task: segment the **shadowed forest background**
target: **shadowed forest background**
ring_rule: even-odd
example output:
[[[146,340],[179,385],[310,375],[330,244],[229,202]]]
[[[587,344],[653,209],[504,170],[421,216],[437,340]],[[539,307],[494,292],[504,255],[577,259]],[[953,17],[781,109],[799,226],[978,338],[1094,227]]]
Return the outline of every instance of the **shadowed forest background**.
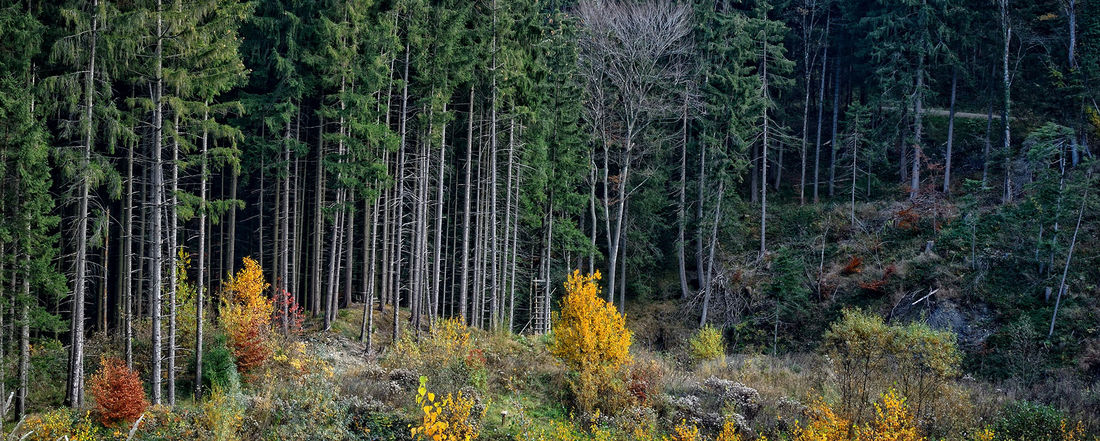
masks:
[[[1100,137],[1100,3],[1096,0],[735,0],[702,1],[562,0],[0,0],[0,435],[33,440],[121,439],[742,440],[1085,440],[1100,432],[1100,198],[1092,149]]]

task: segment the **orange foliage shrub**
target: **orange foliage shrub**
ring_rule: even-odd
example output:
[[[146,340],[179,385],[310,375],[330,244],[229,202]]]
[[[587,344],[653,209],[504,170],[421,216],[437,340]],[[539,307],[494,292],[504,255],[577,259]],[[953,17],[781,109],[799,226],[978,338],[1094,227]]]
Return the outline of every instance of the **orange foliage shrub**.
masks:
[[[566,291],[560,313],[555,313],[552,318],[552,339],[549,346],[550,352],[562,361],[575,376],[571,378],[571,385],[578,407],[587,412],[593,410],[597,403],[611,407],[609,399],[625,397],[623,382],[623,368],[631,359],[629,352],[632,336],[625,324],[625,319],[615,308],[600,297],[600,290],[596,282],[600,279],[600,274],[581,275],[579,271],[574,271],[564,284]]]
[[[125,362],[117,358],[102,358],[100,369],[90,378],[90,391],[96,402],[96,410],[101,422],[105,425],[121,422],[129,422],[138,418],[145,410],[149,404],[146,399],[143,384],[137,373],[126,366]]]
[[[856,256],[852,256],[847,265],[842,269],[841,273],[845,275],[849,275],[861,272],[862,258]]]
[[[221,325],[225,331],[239,371],[243,374],[262,364],[270,356],[271,351],[267,344],[267,336],[274,308],[272,301],[262,295],[269,286],[265,281],[261,266],[254,260],[247,257],[243,259],[244,267],[223,284],[219,314]]]

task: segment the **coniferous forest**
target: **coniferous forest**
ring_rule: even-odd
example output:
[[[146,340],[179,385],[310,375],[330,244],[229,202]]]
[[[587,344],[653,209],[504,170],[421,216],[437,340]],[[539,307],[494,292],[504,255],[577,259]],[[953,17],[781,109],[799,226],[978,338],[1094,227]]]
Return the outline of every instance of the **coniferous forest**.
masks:
[[[0,0],[0,437],[15,440],[183,440],[192,439],[818,441],[1079,441],[1100,437],[1100,178],[1091,148],[1100,142],[1100,0]]]

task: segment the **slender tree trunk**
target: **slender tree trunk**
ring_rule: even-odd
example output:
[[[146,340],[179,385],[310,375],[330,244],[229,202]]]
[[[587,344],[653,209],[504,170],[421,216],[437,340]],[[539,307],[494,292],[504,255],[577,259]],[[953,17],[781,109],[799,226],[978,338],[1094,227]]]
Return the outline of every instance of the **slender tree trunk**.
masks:
[[[396,218],[397,226],[395,246],[395,254],[393,262],[393,327],[392,338],[395,343],[400,336],[400,314],[399,310],[400,302],[401,272],[401,257],[404,218],[403,211],[405,192],[404,178],[405,174],[404,167],[407,136],[408,96],[409,63],[410,55],[410,45],[406,42],[405,53],[405,63],[404,67],[402,100],[400,122],[400,145],[398,153],[398,172],[396,181],[398,185],[397,209]]]
[[[1010,130],[1011,84],[1009,65],[1010,44],[1012,35],[1012,29],[1009,19],[1008,0],[999,0],[1003,33],[1003,46],[1002,69],[1003,105],[1004,110],[1002,115],[1003,133],[1003,151],[1005,156],[1004,187],[1003,202],[1007,203],[1013,199],[1013,191],[1011,187],[1011,134]]]
[[[208,131],[205,123],[201,140],[200,177],[198,244],[198,269],[195,304],[196,312],[195,365],[194,398],[196,402],[202,397],[203,376],[202,375],[203,366],[204,310],[204,298],[207,280],[206,271],[206,261],[207,253],[206,240],[207,218],[206,207],[208,171]],[[209,117],[208,110],[204,110],[204,122],[208,121]]]
[[[134,207],[134,151],[137,147],[136,143],[132,143],[128,149],[127,166],[124,248],[124,271],[123,278],[124,286],[123,293],[125,353],[125,359],[128,368],[133,369],[133,308],[134,296],[133,239]]]
[[[697,283],[701,288],[705,283],[704,260],[703,260],[705,244],[703,238],[705,224],[704,219],[704,208],[705,202],[704,191],[707,184],[706,179],[706,156],[707,150],[706,139],[706,133],[704,132],[700,139],[699,147],[700,153],[698,181],[696,187],[696,196],[697,200],[695,218],[696,219],[695,234],[696,249],[695,251],[697,278]],[[766,167],[766,156],[765,158],[764,167]]]
[[[177,293],[178,267],[177,263],[178,235],[178,224],[177,207],[179,146],[178,136],[174,136],[172,149],[171,180],[171,195],[167,212],[169,219],[169,250],[168,254],[169,276],[169,321],[168,344],[168,371],[167,398],[169,406],[174,406],[176,401],[175,390],[176,357],[177,309],[176,301]],[[179,132],[179,119],[178,111],[174,118],[173,131]]]
[[[1048,332],[1048,339],[1052,338],[1062,295],[1067,291],[1066,280],[1073,255],[1079,230],[1087,202],[1089,190],[1091,186],[1091,168],[1086,176],[1085,183],[1085,189],[1083,193],[1075,228],[1071,241],[1063,271],[1054,309],[1052,315],[1051,323]]]
[[[820,180],[819,176],[820,162],[821,140],[823,121],[824,93],[825,93],[828,61],[828,46],[827,42],[829,33],[830,22],[827,18],[825,33],[826,44],[824,45],[823,52],[822,70],[820,76],[820,80],[817,110],[817,126],[814,156],[814,171],[813,194],[813,200],[816,205],[819,201],[819,184]]]
[[[163,231],[164,185],[162,152],[163,134],[163,81],[162,70],[163,24],[161,6],[161,0],[157,0],[157,39],[155,53],[155,88],[153,104],[154,108],[154,128],[152,166],[153,203],[152,208],[152,240],[150,254],[151,276],[150,286],[151,292],[149,309],[152,319],[151,389],[152,405],[159,405],[162,401],[162,378],[161,359],[162,353],[161,330],[161,294],[164,283],[162,275],[163,260],[162,256],[164,232]]]
[[[469,287],[469,257],[470,245],[469,238],[470,234],[471,186],[473,140],[474,138],[473,123],[475,115],[474,110],[474,87],[472,83],[469,92],[469,100],[470,106],[468,115],[466,160],[464,166],[465,181],[464,194],[462,253],[462,265],[459,304],[459,315],[462,322],[467,324],[467,307]]]
[[[710,238],[709,251],[706,273],[707,282],[700,288],[704,290],[704,297],[702,311],[699,324],[700,328],[706,324],[711,296],[712,296],[712,286],[715,254],[717,246],[717,234],[721,216],[721,207],[724,196],[724,181],[720,179],[718,190],[717,198]]]
[[[762,182],[767,182],[767,161],[769,129],[768,108],[767,104],[768,98],[767,53],[767,40],[764,41],[761,62],[761,95],[766,104],[762,108],[763,117],[762,150]],[[766,229],[767,207],[767,185],[762,185],[761,190],[760,238],[759,258],[763,258],[766,252]]]
[[[682,111],[682,131],[680,163],[680,176],[677,212],[677,245],[676,243],[679,277],[680,277],[681,299],[686,301],[689,291],[686,271],[685,244],[686,218],[686,183],[688,136],[688,99],[685,95]],[[754,176],[753,183],[757,182]]]
[[[73,409],[83,406],[84,368],[84,307],[86,286],[87,244],[90,190],[91,185],[89,173],[94,130],[93,113],[94,80],[96,72],[95,66],[98,35],[98,0],[92,0],[92,12],[88,66],[85,76],[84,93],[84,114],[82,123],[84,131],[83,148],[81,163],[80,192],[79,206],[77,216],[76,247],[74,259],[73,291],[71,325],[71,341],[69,359],[69,368],[66,401]]]
[[[830,148],[829,183],[829,197],[832,198],[835,193],[836,164],[838,147],[838,129],[839,109],[840,91],[839,66],[835,66],[833,74],[834,76],[833,105]]]
[[[918,65],[916,83],[914,102],[914,133],[913,154],[910,177],[910,189],[909,200],[915,200],[920,193],[920,173],[921,159],[923,155],[922,140],[923,122],[924,68],[924,56],[921,55]]]
[[[946,147],[943,192],[948,195],[950,190],[953,145],[956,107],[957,81],[957,67],[953,67],[952,72],[952,85],[950,101],[948,135]]]

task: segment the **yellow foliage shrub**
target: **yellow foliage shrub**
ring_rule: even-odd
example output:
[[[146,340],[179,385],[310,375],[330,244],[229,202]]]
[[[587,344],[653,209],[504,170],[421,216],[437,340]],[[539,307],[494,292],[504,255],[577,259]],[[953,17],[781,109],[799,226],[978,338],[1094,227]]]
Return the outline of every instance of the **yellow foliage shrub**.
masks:
[[[664,441],[701,441],[698,427],[693,424],[689,425],[686,421],[682,420],[679,424],[675,426],[673,432],[670,436],[663,438]]]
[[[862,427],[854,425],[848,420],[837,414],[827,405],[820,401],[813,405],[811,421],[804,427],[797,427],[794,432],[794,441],[921,441],[925,439],[919,435],[913,416],[909,410],[905,398],[890,390],[874,403],[875,416],[873,420]]]
[[[239,434],[243,417],[243,410],[237,401],[230,396],[219,386],[215,384],[209,397],[201,406],[202,414],[200,421],[212,439],[227,441],[234,441],[240,439]]]
[[[876,418],[869,426],[860,431],[859,441],[916,441],[924,439],[918,433],[913,417],[908,408],[905,398],[898,395],[894,390],[889,390],[881,399],[881,403],[877,402],[874,405]]]
[[[480,436],[477,420],[484,415],[472,416],[475,404],[473,400],[463,396],[461,392],[456,395],[449,394],[437,403],[435,394],[427,391],[427,377],[420,377],[420,384],[417,391],[416,404],[422,413],[419,424],[414,427],[410,426],[410,433],[413,439],[428,441],[474,441]]]
[[[811,419],[805,427],[796,427],[794,441],[832,441],[847,440],[853,431],[851,422],[835,413],[827,404],[819,400],[811,407]]]
[[[716,437],[714,441],[742,441],[742,438],[737,431],[737,426],[734,421],[728,420],[725,421],[721,430]]]
[[[29,441],[54,441],[60,439],[67,439],[71,441],[92,441],[100,439],[100,435],[90,416],[90,411],[82,414],[76,414],[66,408],[60,408],[42,414],[27,417],[21,430],[25,435],[22,439]]]
[[[609,398],[622,397],[625,393],[623,368],[631,359],[629,351],[633,334],[626,327],[624,317],[610,304],[601,298],[597,282],[600,278],[599,272],[582,276],[579,271],[574,271],[564,284],[566,292],[560,312],[552,315],[552,339],[548,348],[575,376],[570,380],[577,406],[586,413],[595,409],[598,403],[605,404]]]
[[[689,340],[689,352],[693,359],[700,361],[720,359],[724,357],[726,348],[722,331],[715,327],[708,324],[695,332]]]
[[[223,284],[219,314],[220,323],[226,333],[240,372],[245,373],[260,365],[267,359],[271,352],[266,340],[272,315],[274,311],[273,302],[262,294],[270,286],[265,281],[261,266],[254,260],[245,256],[243,260],[244,267]]]

